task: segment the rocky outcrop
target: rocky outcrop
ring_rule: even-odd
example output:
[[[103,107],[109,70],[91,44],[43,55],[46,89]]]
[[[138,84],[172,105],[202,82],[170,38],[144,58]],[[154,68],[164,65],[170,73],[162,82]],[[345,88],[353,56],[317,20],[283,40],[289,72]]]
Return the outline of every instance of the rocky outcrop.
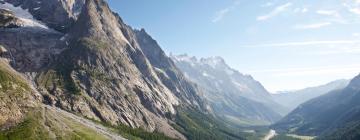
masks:
[[[13,70],[6,59],[0,57],[0,115],[1,113],[0,120],[0,130],[7,129],[21,122],[26,115],[29,110],[27,108],[36,107],[39,100],[35,98],[38,97],[33,89],[24,77],[20,74]]]
[[[21,26],[21,22],[17,17],[16,18],[12,12],[6,9],[0,9],[0,27],[3,28],[14,28],[19,27]]]
[[[166,55],[164,51],[163,51],[155,40],[147,33],[144,28],[140,30],[135,30],[136,38],[139,45],[151,64],[155,69],[155,71],[162,82],[176,95],[180,98],[187,103],[199,107],[197,108],[206,112],[211,112],[211,109],[202,97],[203,96],[197,96],[197,94],[202,94],[203,91],[196,87],[196,85],[190,82],[177,67],[171,58]]]

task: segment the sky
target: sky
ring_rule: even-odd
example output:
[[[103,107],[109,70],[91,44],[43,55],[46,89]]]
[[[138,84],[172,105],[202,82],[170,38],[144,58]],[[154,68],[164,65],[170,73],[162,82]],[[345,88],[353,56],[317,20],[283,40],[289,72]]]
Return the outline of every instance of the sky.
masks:
[[[360,0],[232,0],[108,0],[110,7],[120,15],[127,24],[137,29],[144,28],[160,45],[166,53],[183,54],[199,57],[221,56],[233,68],[245,74],[249,74],[259,81],[271,92],[293,90],[320,85],[338,79],[350,79],[360,73]]]

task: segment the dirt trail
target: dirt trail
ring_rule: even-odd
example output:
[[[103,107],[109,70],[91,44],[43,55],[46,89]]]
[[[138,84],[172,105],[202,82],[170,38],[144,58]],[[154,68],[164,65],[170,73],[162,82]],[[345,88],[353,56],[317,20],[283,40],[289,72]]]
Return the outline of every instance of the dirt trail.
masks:
[[[270,130],[268,134],[262,139],[265,140],[269,140],[275,137],[277,134],[275,130]]]
[[[126,139],[122,137],[114,132],[113,133],[110,129],[103,126],[95,123],[89,120],[75,115],[71,113],[65,111],[58,108],[53,107],[45,105],[43,106],[48,110],[50,110],[65,116],[83,125],[93,129],[97,132],[104,135],[105,136],[112,140],[126,140]]]

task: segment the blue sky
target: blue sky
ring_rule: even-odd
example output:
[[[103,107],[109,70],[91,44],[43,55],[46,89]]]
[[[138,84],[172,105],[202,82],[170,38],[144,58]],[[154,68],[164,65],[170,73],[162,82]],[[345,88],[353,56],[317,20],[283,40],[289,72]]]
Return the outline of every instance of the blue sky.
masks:
[[[283,90],[293,90],[323,84],[333,80],[345,78],[349,79],[360,73],[360,0],[258,0],[254,1],[250,0],[125,0],[108,0],[111,7],[114,11],[118,12],[125,22],[135,28],[143,28],[157,40],[161,46],[167,53],[180,54],[186,53],[198,57],[220,56],[224,58],[230,66],[246,74],[251,74],[255,79],[260,81],[267,89],[273,92]]]

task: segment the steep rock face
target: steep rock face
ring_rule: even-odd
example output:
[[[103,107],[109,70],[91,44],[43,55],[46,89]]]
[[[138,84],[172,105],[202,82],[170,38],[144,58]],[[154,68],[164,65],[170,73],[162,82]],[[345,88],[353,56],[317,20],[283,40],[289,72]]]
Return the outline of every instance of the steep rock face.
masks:
[[[151,65],[136,43],[130,44],[124,35],[121,29],[123,28],[104,1],[96,0],[89,0],[83,8],[83,10],[73,28],[71,28],[69,33],[65,40],[69,41],[69,48],[59,55],[52,70],[43,73],[44,77],[39,77],[40,81],[46,80],[53,70],[61,74],[57,76],[63,77],[64,91],[51,84],[48,86],[43,86],[49,91],[57,91],[49,93],[50,103],[57,105],[64,109],[80,113],[87,117],[109,122],[127,124],[133,127],[144,127],[148,130],[153,131],[164,131],[174,137],[182,137],[182,135],[173,130],[167,123],[165,117],[166,113],[175,114],[174,106],[179,105],[179,101],[175,95],[160,81]],[[58,81],[52,81],[53,84]]]
[[[315,87],[312,87],[300,90],[294,91],[283,92],[275,94],[272,95],[275,101],[290,109],[289,111],[293,110],[294,109],[299,105],[307,101],[325,94],[331,91],[345,88],[349,83],[349,80],[337,80],[327,84]]]
[[[182,73],[176,66],[171,58],[167,56],[154,39],[143,29],[139,30],[136,30],[135,33],[137,41],[143,52],[149,60],[149,61],[155,69],[155,71],[160,78],[161,81],[174,93],[184,101],[188,103],[196,106],[200,109],[207,109],[204,111],[211,111],[211,110],[204,101],[203,99],[200,99],[200,96],[193,96],[197,93],[202,93],[195,85],[188,81]]]
[[[22,26],[15,28],[8,28],[0,29],[0,44],[10,51],[7,56],[14,68],[19,71],[28,75],[44,98],[43,102],[70,112],[80,114],[88,118],[116,124],[125,124],[135,128],[141,127],[149,131],[157,131],[162,132],[171,137],[185,139],[185,137],[170,126],[171,121],[170,117],[176,113],[175,107],[180,106],[196,107],[201,109],[206,107],[205,102],[199,97],[197,88],[185,79],[168,58],[155,61],[151,54],[162,50],[158,46],[157,50],[145,49],[149,46],[141,41],[150,37],[140,35],[124,23],[119,16],[111,11],[104,0],[87,0],[81,7],[82,12],[78,15],[74,14],[74,10],[69,10],[70,5],[76,5],[77,1],[58,1],[52,0],[39,2],[23,0],[23,1],[10,0],[5,4],[12,3],[17,8],[26,8],[33,17],[26,18],[45,26]],[[37,13],[41,8],[51,15],[43,15],[44,11]],[[51,13],[51,5],[55,5],[55,13]],[[159,69],[167,69],[167,73],[162,73]],[[39,8],[32,9],[37,4],[42,4]],[[65,16],[65,18],[54,18]]]
[[[270,95],[266,90],[259,82],[254,80],[251,76],[244,75],[229,67],[222,58],[216,57],[205,59],[204,58],[199,60],[194,57],[190,57],[186,55],[181,55],[179,56],[171,56],[177,66],[183,71],[186,76],[201,87],[205,89],[206,91],[204,96],[208,99],[214,109],[215,112],[223,118],[237,122],[241,122],[248,121],[253,124],[261,124],[273,122],[280,119],[281,115],[276,111],[282,107],[272,100]]]
[[[62,46],[56,46],[56,42],[58,42],[62,35],[61,33],[54,32],[47,30],[41,30],[29,28],[15,28],[11,29],[0,29],[1,34],[0,39],[1,44],[8,48],[9,54],[9,58],[13,67],[15,67],[18,71],[25,72],[36,72],[43,68],[46,68],[53,56],[59,54],[65,48]]]
[[[354,132],[359,130],[360,120],[359,116],[360,108],[360,92],[359,83],[360,76],[356,76],[350,83],[346,88],[338,90],[333,91],[329,93],[319,97],[311,100],[301,105],[288,115],[280,121],[272,126],[280,132],[286,132],[304,135],[325,136],[331,135],[334,132],[341,135],[333,135],[335,139],[342,139],[341,136],[345,136],[342,138],[345,139],[352,138],[345,135],[340,134],[349,134],[359,137],[359,133],[347,133],[347,131],[352,131]]]

